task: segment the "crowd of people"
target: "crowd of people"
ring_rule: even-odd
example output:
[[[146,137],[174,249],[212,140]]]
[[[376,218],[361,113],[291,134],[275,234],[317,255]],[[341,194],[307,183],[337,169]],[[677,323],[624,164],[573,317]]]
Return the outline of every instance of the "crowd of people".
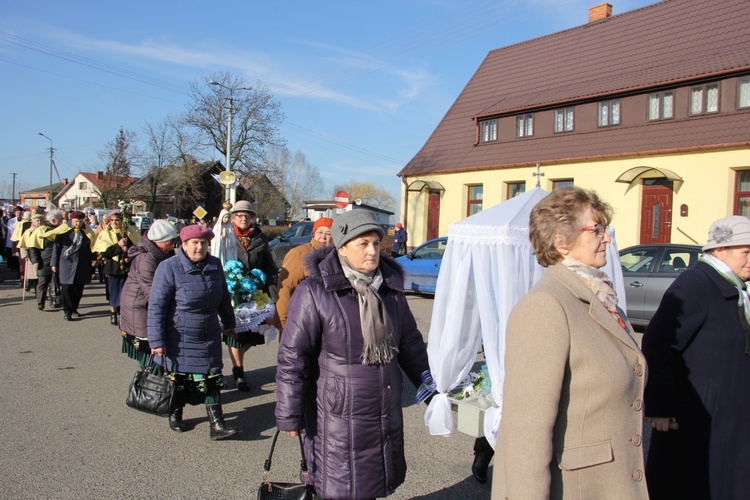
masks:
[[[122,332],[122,352],[149,370],[163,369],[176,388],[167,423],[175,433],[190,430],[182,415],[186,405],[205,405],[212,440],[226,439],[239,433],[224,422],[220,392],[227,387],[223,371],[223,345],[227,346],[236,390],[250,391],[243,362],[248,348],[266,343],[260,325],[239,329],[236,300],[224,268],[238,267],[246,278],[262,276],[258,290],[275,304],[275,315],[263,321],[281,330],[278,348],[276,425],[284,434],[303,437],[310,482],[320,499],[369,499],[391,495],[406,478],[402,398],[404,374],[417,389],[430,369],[424,342],[404,295],[402,269],[380,248],[386,232],[370,211],[355,210],[315,221],[311,241],[288,252],[278,272],[252,204],[241,200],[207,224],[178,224],[156,219],[145,234],[126,224],[120,211],[111,212],[93,227],[83,212],[13,210],[2,225],[8,265],[36,297],[38,309],[60,307],[66,321],[78,320],[80,300],[95,271],[105,283],[111,321]],[[492,498],[740,499],[749,491],[750,427],[745,417],[750,401],[750,217],[730,216],[713,222],[700,262],[676,278],[643,336],[634,330],[620,305],[611,278],[604,273],[613,209],[594,192],[574,187],[555,190],[532,210],[528,231],[537,261],[548,271],[513,309],[507,321],[502,413],[495,445]],[[475,450],[474,477],[484,483],[493,451],[486,439]],[[392,255],[404,254],[407,234],[399,223]],[[652,428],[648,458],[644,457],[644,424]]]

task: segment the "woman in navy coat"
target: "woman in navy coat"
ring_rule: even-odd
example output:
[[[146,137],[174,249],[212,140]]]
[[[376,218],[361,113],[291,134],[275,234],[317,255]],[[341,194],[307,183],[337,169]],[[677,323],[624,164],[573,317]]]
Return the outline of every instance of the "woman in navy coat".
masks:
[[[182,417],[182,409],[186,403],[193,405],[205,403],[211,425],[210,436],[212,440],[222,439],[236,434],[238,430],[225,427],[220,400],[220,389],[224,387],[222,371],[222,323],[225,335],[234,336],[235,318],[221,263],[218,258],[209,255],[209,242],[214,236],[210,229],[198,225],[189,225],[179,231],[182,244],[177,255],[162,262],[155,272],[148,305],[148,341],[157,363],[164,363],[166,370],[176,386],[169,417],[170,428],[178,433],[186,430]]]
[[[750,218],[739,216],[729,216],[712,223],[701,261],[678,277],[666,293],[643,338],[643,351],[648,361],[649,377],[645,393],[647,420],[653,428],[647,464],[647,480],[651,499],[746,499],[750,488],[750,298],[746,289],[746,281],[750,276]]]

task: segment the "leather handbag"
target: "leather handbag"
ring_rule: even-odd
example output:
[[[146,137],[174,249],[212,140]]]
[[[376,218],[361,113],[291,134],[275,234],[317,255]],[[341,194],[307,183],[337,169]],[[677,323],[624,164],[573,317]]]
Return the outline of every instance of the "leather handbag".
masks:
[[[313,500],[313,488],[307,483],[308,477],[308,472],[307,463],[304,456],[302,437],[298,434],[301,457],[300,468],[304,483],[286,483],[269,481],[268,476],[271,466],[273,452],[280,432],[278,429],[274,436],[268,458],[264,464],[263,480],[258,490],[258,500]]]
[[[150,366],[146,366],[140,368],[135,374],[130,384],[126,401],[127,406],[143,412],[165,417],[169,416],[171,401],[174,390],[174,386],[171,380],[165,376],[164,368],[160,365],[157,372],[153,374]]]

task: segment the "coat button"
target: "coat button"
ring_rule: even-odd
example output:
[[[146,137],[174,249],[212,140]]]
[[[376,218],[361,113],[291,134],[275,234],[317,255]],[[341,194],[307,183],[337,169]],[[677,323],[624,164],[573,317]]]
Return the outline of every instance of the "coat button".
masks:
[[[641,411],[641,410],[643,406],[643,402],[640,400],[638,399],[634,401],[632,406],[635,411]]]
[[[386,389],[390,390],[391,389],[391,385],[389,384],[387,384],[386,387]]]
[[[631,438],[631,443],[632,441],[633,445],[637,447],[641,445],[642,443],[642,438],[640,434],[636,434]]]
[[[643,480],[643,472],[639,469],[638,469],[633,472],[632,477],[635,481],[639,482]]]
[[[639,364],[636,365],[634,370],[636,375],[640,377],[641,375],[642,377],[644,372],[643,365],[639,363]]]

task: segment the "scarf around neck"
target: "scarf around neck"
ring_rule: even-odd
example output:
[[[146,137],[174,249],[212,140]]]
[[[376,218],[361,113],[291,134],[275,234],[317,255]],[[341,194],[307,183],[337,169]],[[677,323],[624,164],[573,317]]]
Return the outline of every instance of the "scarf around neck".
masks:
[[[75,234],[72,242],[71,246],[68,247],[64,253],[66,257],[70,257],[75,254],[79,251],[82,245],[83,239],[83,235],[84,231],[81,229],[74,229]]]
[[[253,232],[255,228],[252,224],[247,230],[242,230],[236,225],[232,223],[234,230],[235,234],[237,238],[240,242],[245,250],[249,248],[252,237]]]
[[[378,292],[383,280],[380,270],[376,270],[371,276],[355,270],[345,257],[338,255],[345,277],[351,282],[357,293],[358,297],[361,327],[364,343],[362,355],[362,365],[370,365],[387,364],[393,357],[393,352],[397,350],[393,344],[393,326],[385,306]]]
[[[699,259],[712,267],[716,272],[737,289],[739,296],[737,306],[744,316],[746,322],[742,325],[746,338],[745,355],[750,357],[750,296],[747,289],[747,283],[740,278],[727,264],[718,258],[705,252]]]
[[[611,280],[608,275],[599,269],[583,264],[571,258],[567,258],[560,262],[563,265],[582,280],[614,318],[623,329],[628,330],[626,325],[617,308],[618,299]]]

